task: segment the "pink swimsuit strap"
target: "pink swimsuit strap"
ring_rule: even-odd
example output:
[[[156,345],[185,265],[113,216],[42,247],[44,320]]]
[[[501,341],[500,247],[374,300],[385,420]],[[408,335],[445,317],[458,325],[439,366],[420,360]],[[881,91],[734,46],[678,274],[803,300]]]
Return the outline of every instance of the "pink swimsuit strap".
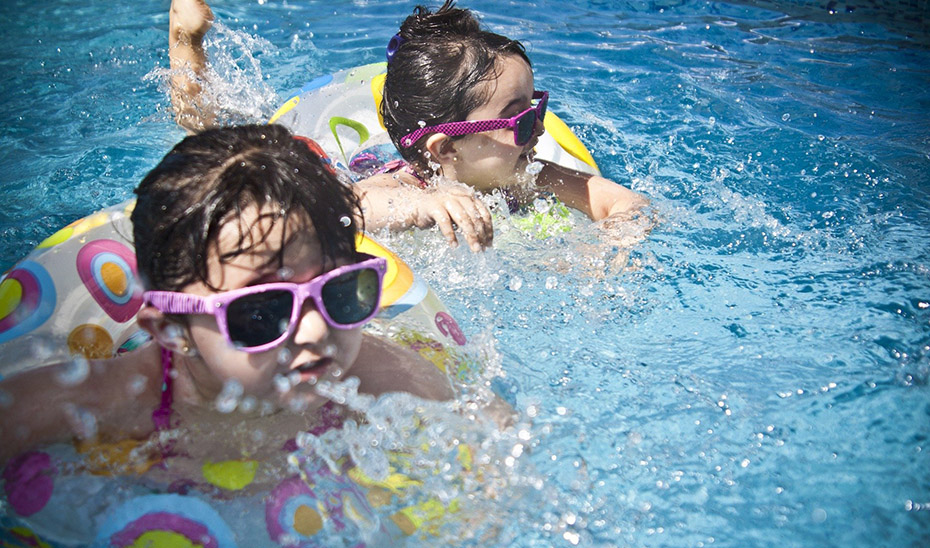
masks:
[[[160,405],[152,414],[152,420],[157,431],[170,429],[170,418],[173,399],[173,379],[171,373],[173,368],[172,351],[162,347],[161,352],[163,375],[163,380]]]
[[[386,162],[378,172],[381,173],[392,173],[401,170],[411,175],[417,179],[419,188],[425,188],[429,186],[429,184],[411,165],[404,160],[399,159]]]

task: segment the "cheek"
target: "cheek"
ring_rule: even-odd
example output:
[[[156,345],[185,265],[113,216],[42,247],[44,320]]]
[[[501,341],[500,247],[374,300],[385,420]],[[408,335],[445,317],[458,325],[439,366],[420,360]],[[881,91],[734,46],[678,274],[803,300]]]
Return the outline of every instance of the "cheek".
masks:
[[[227,382],[233,379],[240,383],[246,393],[258,396],[269,392],[278,354],[276,350],[258,354],[250,354],[235,350],[217,330],[214,322],[212,326],[191,323],[190,333],[196,348],[203,373],[197,380],[202,384],[201,389],[206,392],[220,392]]]
[[[481,135],[471,143],[460,156],[461,173],[486,180],[490,178],[497,181],[510,179],[513,175],[523,149],[514,145],[512,139],[512,133],[508,131],[503,137],[499,136]],[[470,181],[460,181],[470,184]]]
[[[347,371],[353,366],[359,353],[363,338],[361,329],[353,329],[344,331],[335,330],[334,341],[338,347],[338,358],[343,368]]]

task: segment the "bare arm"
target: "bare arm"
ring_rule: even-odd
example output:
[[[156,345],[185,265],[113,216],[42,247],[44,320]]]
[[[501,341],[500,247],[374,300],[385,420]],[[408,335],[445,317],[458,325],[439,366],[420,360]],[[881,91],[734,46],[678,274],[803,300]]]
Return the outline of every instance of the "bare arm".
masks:
[[[643,196],[621,185],[600,176],[583,173],[548,162],[543,161],[545,167],[540,174],[538,182],[541,187],[552,192],[565,204],[586,214],[593,220],[598,221],[612,216],[633,215],[648,204],[648,200]]]
[[[351,375],[358,377],[360,381],[359,391],[377,396],[383,394],[393,392],[406,392],[425,399],[438,400],[450,400],[453,396],[450,379],[445,373],[413,351],[401,347],[393,343],[365,334],[359,355],[351,370]]]
[[[161,385],[159,362],[160,352],[158,345],[150,344],[136,351],[113,359],[91,361],[85,374],[72,364],[61,364],[25,371],[0,381],[4,401],[0,406],[0,465],[18,454],[35,447],[74,438],[117,437],[143,437],[152,431],[151,413],[156,407]]]
[[[196,133],[215,125],[216,121],[215,113],[203,105],[201,81],[207,64],[207,58],[202,44],[204,35],[211,28],[214,15],[204,0],[172,0],[169,15],[169,59],[172,72],[170,90],[173,106],[175,110],[177,123],[191,133]]]
[[[473,190],[463,185],[452,184],[419,188],[413,176],[402,172],[378,174],[355,184],[356,192],[362,203],[366,229],[373,230],[386,229],[398,231],[413,227],[427,228],[437,224],[451,246],[457,245],[456,228],[460,231],[473,251],[479,251],[491,245],[493,240],[493,226],[489,209],[476,195]]]

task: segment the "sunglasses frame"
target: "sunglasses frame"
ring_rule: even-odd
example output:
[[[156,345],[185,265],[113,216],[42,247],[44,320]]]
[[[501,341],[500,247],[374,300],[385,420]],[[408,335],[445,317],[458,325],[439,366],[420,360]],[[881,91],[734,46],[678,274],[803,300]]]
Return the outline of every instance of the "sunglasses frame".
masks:
[[[402,147],[409,148],[427,133],[442,133],[451,137],[484,132],[508,128],[513,132],[515,146],[524,146],[532,139],[532,135],[524,142],[520,143],[518,131],[520,119],[532,113],[534,117],[533,125],[534,129],[537,122],[543,121],[546,113],[549,92],[534,90],[532,98],[539,101],[536,105],[531,107],[508,119],[497,119],[451,122],[420,128],[404,136],[400,141]]]
[[[144,303],[168,314],[206,314],[214,316],[220,331],[230,345],[244,352],[255,353],[266,351],[279,345],[292,335],[299,321],[304,304],[308,298],[313,300],[316,309],[331,328],[346,330],[356,328],[370,321],[379,312],[383,280],[387,267],[387,259],[362,253],[357,254],[363,259],[356,263],[335,268],[303,283],[279,282],[250,286],[205,296],[193,295],[181,292],[165,291],[147,291],[143,293]],[[227,311],[231,303],[242,297],[272,291],[288,291],[294,298],[287,329],[273,341],[256,346],[245,347],[233,341],[228,329]],[[371,313],[359,321],[348,324],[337,323],[330,315],[323,301],[322,290],[326,283],[345,274],[368,269],[373,270],[377,273],[378,285],[377,302]]]

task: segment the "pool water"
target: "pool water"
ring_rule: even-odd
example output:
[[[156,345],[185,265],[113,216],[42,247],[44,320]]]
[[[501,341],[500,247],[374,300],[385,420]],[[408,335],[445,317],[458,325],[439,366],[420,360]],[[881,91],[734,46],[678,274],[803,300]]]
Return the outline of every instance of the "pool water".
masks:
[[[500,457],[499,492],[472,501],[489,507],[488,523],[473,526],[473,545],[526,546],[727,545],[854,546],[921,546],[930,542],[930,45],[927,2],[900,2],[876,13],[840,2],[580,2],[467,2],[494,30],[523,40],[534,63],[537,88],[550,90],[550,106],[587,144],[604,174],[648,196],[656,225],[644,238],[639,225],[607,232],[579,218],[575,230],[544,241],[499,226],[495,250],[479,255],[446,247],[436,231],[383,237],[426,280],[490,356],[493,384],[521,413],[520,435],[481,433]],[[131,197],[134,185],[183,134],[170,119],[162,69],[167,66],[167,2],[9,1],[0,5],[6,31],[1,96],[0,269],[5,270],[56,229],[93,211]],[[231,121],[262,121],[308,79],[343,68],[383,60],[384,45],[414,4],[400,1],[214,1],[219,24],[207,48],[223,82],[216,85]]]

